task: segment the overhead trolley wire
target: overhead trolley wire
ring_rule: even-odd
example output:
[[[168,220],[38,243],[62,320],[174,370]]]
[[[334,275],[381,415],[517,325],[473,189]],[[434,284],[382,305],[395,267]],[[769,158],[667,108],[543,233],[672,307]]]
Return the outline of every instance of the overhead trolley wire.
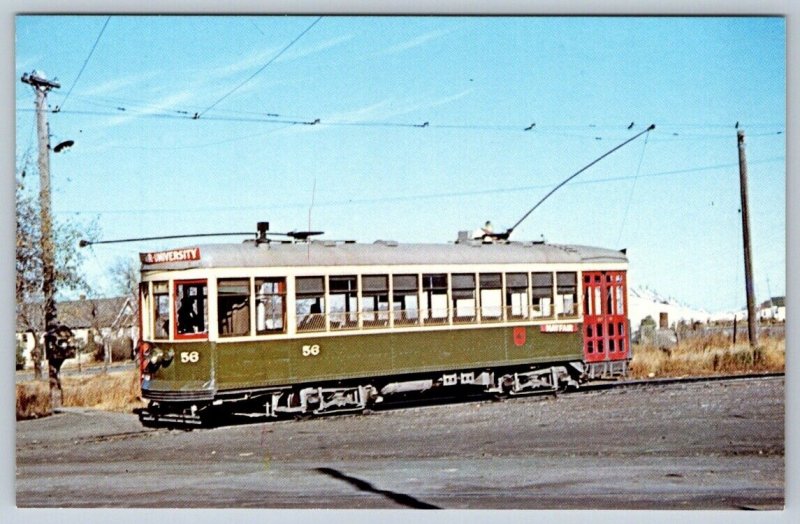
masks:
[[[559,136],[584,139],[592,137],[597,141],[613,138],[607,135],[608,131],[620,130],[626,126],[619,124],[553,124],[545,123],[537,127],[535,123],[525,126],[521,124],[459,124],[433,123],[429,120],[413,122],[328,120],[268,112],[217,109],[221,115],[205,116],[204,120],[214,121],[336,127],[371,127],[424,129],[507,131],[523,131],[534,135]],[[124,113],[137,117],[166,118],[198,120],[201,113],[191,109],[167,108],[140,100],[112,97],[75,95],[91,105],[115,109],[117,112],[82,110],[62,111],[66,114],[79,114],[92,116],[115,115]],[[661,136],[654,139],[660,141],[711,139],[730,139],[729,134],[691,131],[667,131],[668,136]],[[673,124],[659,126],[663,129],[698,128],[720,128],[725,126],[718,124]],[[773,131],[752,133],[747,136],[754,137],[780,136],[784,134],[784,129]],[[751,124],[750,127],[777,127],[783,124],[762,124]],[[20,112],[33,112],[31,108],[16,108]],[[588,130],[588,134],[580,134],[575,131]],[[59,109],[48,111],[54,113],[63,112]]]
[[[55,111],[60,111],[64,106],[71,93],[81,76],[95,50],[110,20],[111,16],[108,16],[90,51],[88,55],[84,61],[82,66],[75,80],[72,84],[60,106],[57,107]]]
[[[290,48],[322,19],[322,16],[319,16],[303,31],[286,46],[275,55],[265,64],[248,78],[232,89],[203,111],[196,113],[196,118],[202,116],[240,88],[248,83],[276,60],[286,51]]]
[[[291,117],[276,113],[223,110],[222,113],[253,116],[225,116],[219,115],[205,116],[203,120],[223,122],[232,122],[262,124],[281,124],[287,126],[363,127],[368,128],[388,128],[466,130],[508,132],[522,132],[539,136],[556,136],[582,139],[593,138],[598,141],[616,138],[604,132],[598,136],[599,126],[552,125],[544,124],[533,128],[517,124],[439,124],[428,121],[418,122],[365,121],[325,120],[315,118]],[[137,118],[146,118],[188,120],[198,120],[200,113],[194,113],[190,110],[168,109],[151,104],[130,104],[126,107],[117,104],[87,101],[87,103],[103,107],[116,108],[116,112],[91,110],[50,110],[49,113],[58,113],[93,116],[113,116],[124,114]],[[701,133],[694,132],[687,134],[672,132],[670,136],[661,136],[653,139],[660,142],[668,142],[672,141],[730,139],[729,134]],[[753,133],[747,136],[754,137],[768,137],[781,136],[786,133],[782,129],[777,131]],[[586,129],[589,133],[562,132],[561,129],[577,130]],[[36,109],[17,107],[16,112],[32,112]],[[626,126],[601,126],[605,130],[621,129]],[[132,108],[131,105],[139,105],[145,109]],[[709,128],[719,126],[712,124],[707,124]],[[700,123],[695,127],[703,127]]]

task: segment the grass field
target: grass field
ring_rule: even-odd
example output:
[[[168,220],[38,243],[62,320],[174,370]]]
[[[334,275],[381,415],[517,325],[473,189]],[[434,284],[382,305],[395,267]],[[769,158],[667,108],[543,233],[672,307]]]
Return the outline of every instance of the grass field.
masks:
[[[695,376],[754,373],[761,372],[781,372],[785,370],[785,338],[764,338],[760,340],[760,354],[758,358],[747,342],[732,345],[728,337],[720,336],[688,339],[669,349],[661,349],[655,346],[634,345],[632,349],[633,355],[630,366],[630,378],[640,378]]]
[[[122,412],[129,412],[138,407],[143,407],[147,404],[142,401],[138,371],[134,370],[112,372],[80,377],[62,377],[63,407],[83,407]],[[17,420],[47,416],[52,412],[49,383],[45,380],[24,382],[16,384],[17,408]]]

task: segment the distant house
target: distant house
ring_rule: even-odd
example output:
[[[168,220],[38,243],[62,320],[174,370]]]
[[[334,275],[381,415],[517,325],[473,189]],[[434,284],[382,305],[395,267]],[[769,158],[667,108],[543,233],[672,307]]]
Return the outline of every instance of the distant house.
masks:
[[[138,304],[130,297],[124,297],[89,299],[83,297],[73,301],[64,301],[57,303],[57,322],[68,327],[72,330],[77,344],[82,348],[89,344],[90,336],[95,342],[106,344],[113,340],[129,337],[134,342],[138,336]],[[17,316],[16,338],[24,344],[23,353],[26,359],[26,367],[31,364],[30,353],[34,346],[33,334],[29,330],[34,329],[41,345],[44,332],[43,309],[41,304],[21,304],[22,314]]]
[[[644,319],[648,316],[655,320],[657,329],[667,329],[671,326],[682,321],[691,324],[708,321],[710,314],[706,311],[680,304],[673,299],[663,297],[654,291],[639,287],[630,287],[628,301],[628,317],[630,321],[632,330],[638,329]]]
[[[785,297],[782,296],[778,297],[773,297],[761,304],[758,313],[759,320],[770,320],[778,322],[785,322]]]

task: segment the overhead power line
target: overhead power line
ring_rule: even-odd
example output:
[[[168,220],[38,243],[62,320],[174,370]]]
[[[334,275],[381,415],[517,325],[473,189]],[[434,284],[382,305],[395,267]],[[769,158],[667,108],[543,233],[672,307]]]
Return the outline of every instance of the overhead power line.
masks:
[[[196,114],[197,117],[203,116],[207,112],[236,91],[249,82],[276,60],[317,24],[323,17],[319,16],[302,32],[286,46],[275,55],[265,64],[248,78],[225,94],[219,99],[204,110]]]
[[[236,111],[223,111],[223,113],[247,115],[252,116],[207,116],[202,119],[207,121],[306,126],[386,128],[457,130],[497,131],[506,132],[524,132],[533,136],[560,136],[584,139],[588,137],[599,141],[611,138],[604,133],[596,134],[601,130],[626,130],[627,124],[597,126],[592,124],[579,126],[575,125],[547,124],[537,125],[534,132],[523,124],[439,124],[428,121],[414,122],[324,120],[320,118],[289,117],[276,113],[267,113]],[[102,116],[117,116],[123,114],[136,118],[170,119],[183,120],[198,120],[200,113],[194,118],[192,110],[166,109],[153,105],[145,106],[153,109],[137,109],[120,105],[89,102],[90,104],[108,107],[115,107],[116,111],[71,110],[67,111],[50,110],[51,113],[61,113],[73,115]],[[693,132],[686,134],[675,131],[653,139],[661,142],[681,140],[729,139],[730,134]],[[780,136],[784,134],[784,129],[750,134],[750,137]],[[18,107],[17,112],[33,112],[30,108]],[[661,128],[674,129],[689,125],[673,125]],[[706,128],[715,128],[720,126],[707,123]],[[694,127],[704,127],[700,123]],[[761,128],[769,124],[761,124]],[[581,130],[587,131],[581,134]]]
[[[71,93],[81,76],[95,50],[109,22],[111,17],[108,16],[90,51],[88,55],[84,61],[82,66],[74,82],[73,82],[60,106],[58,106],[54,112],[60,111],[64,106]]]

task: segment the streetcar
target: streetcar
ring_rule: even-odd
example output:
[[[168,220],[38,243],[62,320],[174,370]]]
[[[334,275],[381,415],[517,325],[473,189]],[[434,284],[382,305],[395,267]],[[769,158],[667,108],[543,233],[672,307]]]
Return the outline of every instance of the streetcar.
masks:
[[[221,412],[268,418],[361,411],[390,397],[444,389],[480,391],[497,395],[523,395],[578,387],[587,379],[625,375],[630,359],[630,331],[627,319],[627,257],[624,251],[535,241],[510,241],[502,236],[461,234],[454,243],[406,244],[390,241],[364,243],[315,239],[312,232],[294,233],[277,242],[262,222],[254,239],[238,243],[193,245],[164,251],[141,253],[139,353],[142,395],[150,404],[139,413],[143,424],[204,424]]]

